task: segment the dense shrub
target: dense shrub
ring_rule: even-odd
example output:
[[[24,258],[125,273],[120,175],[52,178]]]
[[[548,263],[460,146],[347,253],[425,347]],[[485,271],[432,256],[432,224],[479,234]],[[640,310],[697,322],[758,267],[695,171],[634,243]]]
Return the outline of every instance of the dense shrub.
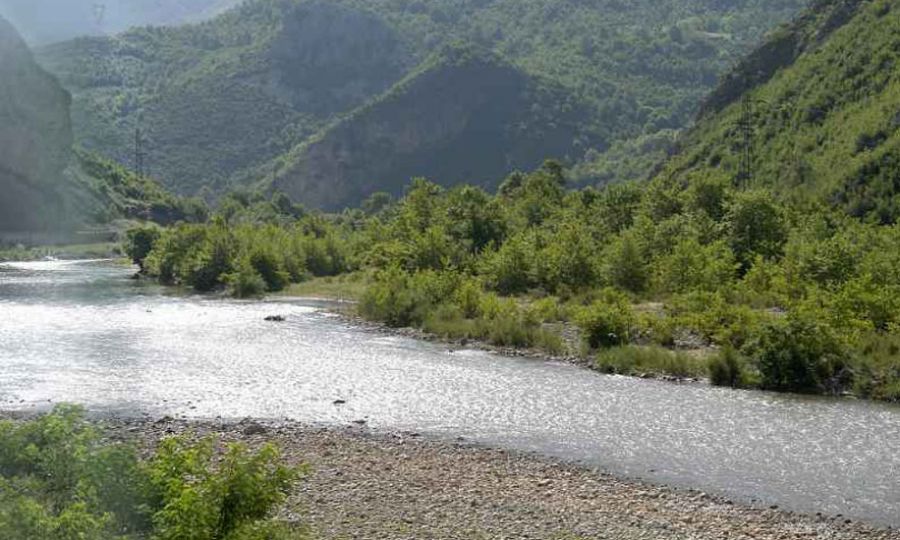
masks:
[[[900,402],[900,336],[896,332],[896,328],[890,333],[875,332],[864,335],[852,357],[852,366],[854,378],[854,391],[859,396],[888,401]]]
[[[733,388],[742,388],[752,385],[753,376],[750,372],[745,359],[732,347],[726,347],[717,354],[711,357],[708,364],[709,377],[712,384],[719,386],[725,386]]]
[[[160,228],[153,226],[143,226],[130,229],[126,232],[126,238],[124,244],[124,252],[134,263],[144,270],[144,261],[152,250],[156,242],[161,235]]]
[[[286,495],[303,470],[282,465],[278,450],[269,445],[254,453],[239,444],[221,448],[213,438],[194,443],[185,438],[165,439],[154,453],[145,459],[128,444],[112,443],[86,421],[81,409],[59,405],[53,412],[35,420],[18,423],[10,421],[0,422],[0,538],[31,540],[130,540],[148,537],[161,540],[268,540],[305,537],[302,531],[267,520],[273,510],[285,500]]]
[[[834,391],[840,389],[842,372],[846,364],[844,348],[831,328],[809,315],[793,314],[784,319],[772,321],[764,325],[746,347],[748,355],[759,371],[761,376],[760,385],[765,389],[784,391],[815,392],[829,390]]]
[[[233,272],[228,274],[224,277],[224,281],[227,285],[232,295],[238,298],[243,298],[262,297],[268,289],[266,281],[247,258],[239,262],[237,269]]]
[[[576,314],[576,322],[582,332],[587,345],[592,349],[612,347],[628,343],[630,333],[636,322],[636,318],[631,308],[627,298],[610,291],[603,295],[606,297],[581,310]]]
[[[360,302],[359,310],[362,315],[370,319],[380,321],[394,327],[402,327],[421,324],[424,320],[429,309],[433,306],[432,299],[423,294],[423,290],[417,288],[411,276],[396,266],[378,272]]]

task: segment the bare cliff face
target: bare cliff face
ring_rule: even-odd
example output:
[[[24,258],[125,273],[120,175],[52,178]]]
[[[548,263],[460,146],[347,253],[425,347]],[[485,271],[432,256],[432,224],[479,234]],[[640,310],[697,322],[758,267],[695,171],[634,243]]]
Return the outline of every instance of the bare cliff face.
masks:
[[[29,49],[10,23],[0,17],[0,195],[0,232],[45,230],[53,225],[57,216],[53,213],[60,203],[59,187],[62,181],[62,173],[69,161],[72,142],[72,132],[69,115],[70,97],[54,78],[36,64]]]

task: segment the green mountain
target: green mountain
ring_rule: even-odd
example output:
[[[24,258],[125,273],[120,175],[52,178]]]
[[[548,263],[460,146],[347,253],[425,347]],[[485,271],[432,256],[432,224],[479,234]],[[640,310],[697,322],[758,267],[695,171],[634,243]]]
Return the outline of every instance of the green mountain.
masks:
[[[882,223],[895,223],[900,215],[900,70],[900,3],[889,0],[818,0],[807,14],[774,35],[772,40],[746,59],[707,101],[701,122],[680,142],[681,150],[664,168],[659,178],[683,184],[702,178],[711,178],[774,190],[781,198],[818,201],[841,207],[851,215]]]
[[[233,10],[211,23],[181,28],[145,28],[132,30],[116,38],[85,38],[42,49],[41,59],[74,93],[73,118],[80,144],[129,166],[135,165],[135,131],[141,128],[149,170],[179,192],[196,193],[206,186],[217,191],[226,187],[231,177],[245,169],[272,160],[317,131],[339,113],[357,107],[401,78],[412,64],[397,34],[382,21],[371,14],[327,2],[295,4],[265,0]]]
[[[205,205],[168,194],[156,181],[136,175],[113,163],[81,150],[72,151],[73,141],[69,111],[70,96],[53,77],[36,64],[28,47],[10,23],[0,17],[0,194],[0,242],[68,242],[78,240],[78,230],[120,219],[147,220],[165,224],[181,220],[199,220],[205,215]]]
[[[18,28],[28,43],[35,45],[52,43],[86,35],[101,35],[118,33],[134,26],[155,25],[171,25],[204,20],[238,4],[241,0],[28,0],[0,0],[0,14]]]
[[[384,110],[383,96],[421,75],[421,65],[453,43],[462,42],[497,53],[527,79],[554,82],[553,94],[562,94],[581,111],[580,128],[566,144],[531,145],[531,155],[514,163],[535,163],[547,157],[567,157],[579,182],[601,182],[643,176],[667,150],[676,132],[690,123],[698,104],[724,71],[759,41],[766,31],[793,17],[805,0],[641,0],[625,3],[618,0],[455,0],[252,0],[206,23],[175,28],[140,28],[112,38],[83,38],[43,48],[39,59],[74,95],[73,117],[77,140],[88,149],[133,166],[135,131],[140,127],[150,170],[178,193],[196,194],[208,187],[217,192],[236,182],[259,181],[272,176],[271,162],[289,162],[308,153],[325,132],[347,124],[348,118],[373,118],[362,111]],[[485,179],[498,171],[493,161],[486,161],[483,170],[474,159],[469,179]],[[508,155],[507,139],[500,138],[493,154]],[[533,102],[517,101],[525,109],[544,106],[544,96]],[[457,101],[480,107],[481,100],[475,94]],[[421,117],[423,127],[438,122],[426,112]],[[386,156],[387,161],[398,164],[409,156]],[[431,142],[424,140],[413,144],[424,150]],[[489,131],[500,133],[505,127],[494,124]],[[463,81],[458,87],[481,92]],[[360,148],[373,148],[375,141],[365,141]],[[315,169],[328,170],[327,159]],[[393,147],[408,147],[400,140]]]
[[[72,137],[68,111],[70,97],[54,78],[36,64],[29,49],[10,23],[0,17],[0,193],[0,234],[29,230],[44,230],[55,224],[61,203],[59,188],[64,170],[68,163]]]
[[[494,54],[471,47],[449,47],[431,58],[387,93],[353,112],[301,146],[284,163],[273,186],[310,206],[335,210],[358,205],[365,198],[378,191],[400,193],[413,177],[427,177],[446,185],[469,183],[492,188],[510,170],[529,170],[538,166],[544,154],[571,158],[577,151],[575,140],[588,144],[602,138],[580,122],[589,112],[589,106],[575,101],[561,86],[540,80],[503,61]]]

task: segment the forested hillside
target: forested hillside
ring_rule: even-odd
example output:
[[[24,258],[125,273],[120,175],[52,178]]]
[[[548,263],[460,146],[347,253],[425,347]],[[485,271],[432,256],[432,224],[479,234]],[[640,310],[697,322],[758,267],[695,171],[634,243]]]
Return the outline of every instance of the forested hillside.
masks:
[[[302,146],[286,159],[273,186],[309,206],[334,210],[357,206],[367,197],[380,190],[399,194],[413,177],[433,178],[445,185],[468,183],[494,189],[509,170],[530,170],[540,165],[543,154],[571,158],[578,152],[574,141],[592,142],[602,140],[600,135],[582,122],[590,113],[587,103],[579,103],[559,85],[533,77],[486,51],[473,47],[450,46],[431,58],[387,93],[357,110]]]
[[[114,38],[79,39],[42,49],[40,59],[73,93],[76,137],[85,147],[132,165],[135,129],[143,129],[151,170],[177,192],[193,194],[208,186],[218,192],[236,180],[257,181],[274,174],[272,163],[289,161],[329,126],[371,118],[356,111],[390,90],[446,45],[458,42],[494,51],[531,79],[552,80],[582,112],[579,129],[564,146],[578,181],[597,182],[642,177],[668,148],[676,132],[688,124],[702,96],[715,85],[717,78],[771,29],[796,14],[802,0],[760,0],[725,3],[706,0],[643,0],[626,4],[615,0],[494,1],[380,0],[253,0],[207,23],[188,27],[135,29]],[[539,100],[519,103],[534,117],[549,117],[557,105]],[[525,162],[536,163],[558,151],[558,145],[535,146]],[[476,181],[494,174],[494,162],[470,163]],[[460,96],[458,103],[480,103],[477,95]],[[395,183],[409,180],[378,177],[373,181]],[[494,150],[497,155],[507,154],[502,142]],[[425,114],[422,127],[437,121]],[[459,91],[478,93],[473,85]]]
[[[896,63],[900,52],[900,8],[896,0],[871,1],[819,0],[803,17],[747,58],[716,92],[697,128],[681,141],[682,149],[651,180],[569,191],[561,164],[551,161],[529,174],[509,174],[494,195],[474,186],[444,187],[418,179],[396,203],[383,194],[371,197],[360,208],[329,216],[301,214],[279,199],[231,199],[207,226],[181,226],[165,231],[147,254],[145,270],[163,280],[204,290],[229,287],[236,295],[256,295],[317,277],[351,274],[325,283],[339,291],[342,282],[360,297],[360,314],[393,326],[416,326],[439,336],[483,340],[502,347],[537,347],[553,354],[574,354],[603,372],[709,378],[716,384],[900,400],[900,227],[897,222],[899,104]],[[754,67],[772,50],[784,51],[780,69],[761,72]],[[572,344],[569,331],[575,327],[582,340]],[[364,114],[358,125],[373,123]]]
[[[133,30],[118,38],[85,38],[43,49],[42,61],[75,92],[73,118],[81,145],[133,166],[135,129],[144,131],[146,162],[153,173],[181,193],[195,193],[204,188],[223,190],[233,175],[281,155],[325,125],[335,115],[363,104],[366,100],[392,86],[413,64],[397,34],[376,16],[327,2],[294,6],[286,2],[259,1],[223,15],[212,23],[184,28],[147,28]]]
[[[0,16],[4,16],[16,26],[31,45],[47,44],[86,35],[101,35],[117,33],[134,26],[166,24],[170,25],[199,21],[213,16],[238,3],[242,0],[69,0],[60,3],[50,0],[0,0]]]
[[[780,197],[835,205],[855,217],[883,224],[895,223],[900,215],[900,77],[897,67],[900,62],[900,6],[891,1],[868,1],[818,1],[813,13],[774,37],[772,43],[748,59],[708,101],[706,118],[682,141],[682,152],[669,163],[662,177],[670,181],[692,182],[698,179],[722,181],[738,180],[748,187],[773,190]],[[755,65],[779,65],[778,49],[801,52],[789,66],[760,79]],[[749,148],[751,160],[741,169],[742,157]]]
[[[11,24],[0,17],[0,193],[0,232],[46,229],[54,225],[60,216],[61,202],[60,186],[63,170],[68,164],[72,135],[68,111],[70,97],[54,78],[36,64],[30,51]]]

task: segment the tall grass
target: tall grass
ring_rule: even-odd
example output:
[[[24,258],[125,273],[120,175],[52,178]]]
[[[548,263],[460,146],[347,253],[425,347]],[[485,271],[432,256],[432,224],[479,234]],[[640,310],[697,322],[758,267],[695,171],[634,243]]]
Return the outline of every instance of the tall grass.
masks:
[[[640,375],[669,376],[685,378],[706,376],[707,364],[704,359],[684,353],[676,352],[657,347],[650,347],[630,345],[609,349],[599,353],[594,362],[594,367],[605,373],[627,375]]]

